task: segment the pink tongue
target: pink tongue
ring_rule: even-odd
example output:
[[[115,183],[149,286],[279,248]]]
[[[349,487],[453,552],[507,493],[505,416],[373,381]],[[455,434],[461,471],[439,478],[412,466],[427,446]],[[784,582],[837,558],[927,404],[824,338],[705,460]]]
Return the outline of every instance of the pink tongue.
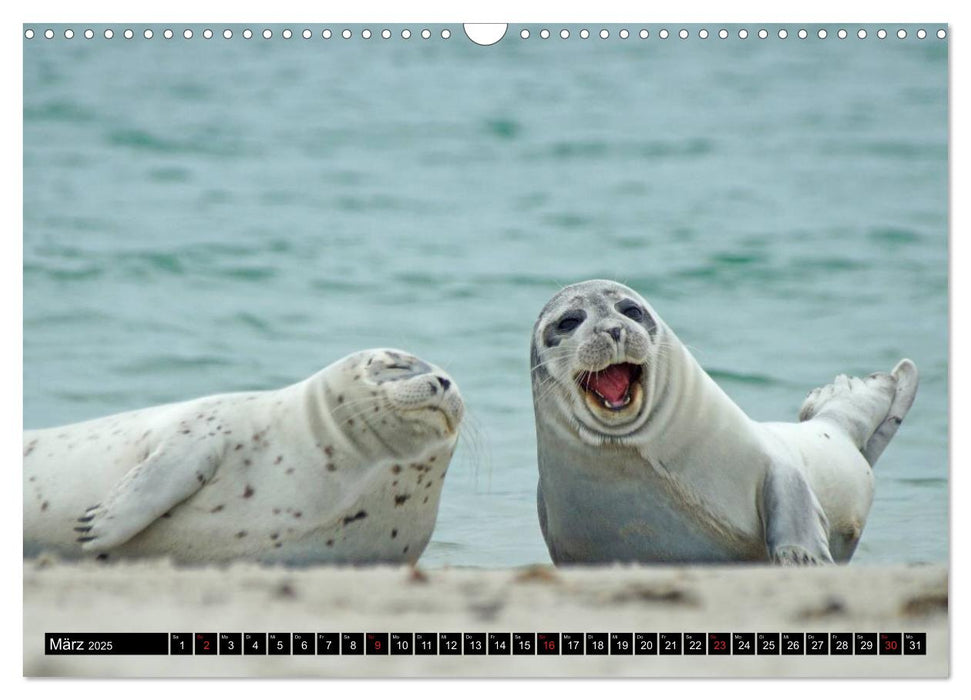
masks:
[[[591,373],[586,383],[588,388],[595,391],[611,403],[617,404],[622,401],[629,387],[631,374],[629,365],[625,364],[612,365],[599,372]]]

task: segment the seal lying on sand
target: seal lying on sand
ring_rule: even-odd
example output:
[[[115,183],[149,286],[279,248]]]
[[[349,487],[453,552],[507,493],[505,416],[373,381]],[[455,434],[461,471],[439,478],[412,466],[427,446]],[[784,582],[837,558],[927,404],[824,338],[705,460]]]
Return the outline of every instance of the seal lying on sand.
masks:
[[[47,550],[69,557],[108,552],[113,556],[169,556],[180,562],[213,562],[240,559],[296,564],[415,562],[430,539],[437,513],[440,493],[464,410],[457,386],[444,371],[402,351],[379,349],[354,353],[301,382],[279,390],[219,395],[125,413],[57,428],[24,432],[24,555]]]
[[[799,414],[799,423],[761,423],[752,420],[718,387],[656,313],[635,291],[613,281],[594,280],[565,287],[544,307],[534,328],[531,347],[532,381],[538,445],[539,482],[537,498],[540,526],[555,564],[620,562],[701,563],[756,561],[797,564],[849,561],[859,540],[873,498],[872,467],[913,403],[918,383],[916,366],[905,358],[889,373],[875,373],[864,379],[839,376],[833,384],[811,391]]]

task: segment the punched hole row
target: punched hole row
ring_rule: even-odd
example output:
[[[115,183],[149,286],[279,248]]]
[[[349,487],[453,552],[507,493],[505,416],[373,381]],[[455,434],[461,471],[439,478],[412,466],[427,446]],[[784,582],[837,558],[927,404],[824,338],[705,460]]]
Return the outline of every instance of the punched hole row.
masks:
[[[137,34],[132,28],[125,29],[118,34],[110,27],[102,32],[103,37],[109,40],[119,36],[130,41],[139,35],[146,40],[154,39],[156,35],[153,29],[147,28]],[[197,35],[208,40],[220,36],[224,39],[231,39],[238,35],[231,29],[227,28],[219,32],[207,27]],[[314,32],[308,28],[298,32],[286,27],[277,34],[284,39],[291,39],[299,36],[306,40],[315,37]],[[414,32],[410,28],[400,29],[399,36],[403,39],[409,39],[416,36],[426,40],[432,38],[433,32],[427,28]],[[360,38],[367,39],[376,38],[391,39],[394,34],[390,29],[386,28],[377,33],[367,28],[357,33]],[[354,32],[348,28],[337,32],[328,28],[322,30],[319,35],[323,39],[340,37],[346,40],[354,37]],[[32,28],[27,28],[24,33],[25,39],[33,39],[39,35],[49,40],[56,38],[58,34],[52,29],[46,29],[40,34]],[[161,32],[161,37],[168,40],[175,38],[176,32],[168,27]],[[185,28],[180,34],[186,40],[195,38],[196,34],[191,28]],[[251,39],[258,34],[247,28],[237,34],[245,39]],[[273,30],[265,28],[258,35],[268,40],[277,35]],[[91,29],[85,29],[81,34],[85,39],[94,39],[97,33]],[[75,39],[76,32],[69,28],[63,31],[63,39]],[[442,39],[451,39],[452,31],[446,28],[438,33]]]
[[[716,37],[723,40],[733,37],[744,40],[754,36],[764,40],[772,36],[784,40],[791,36],[788,29],[782,28],[772,32],[764,28],[751,32],[746,27],[733,31],[723,28],[713,31],[703,28],[694,33],[695,37],[703,40]],[[636,33],[624,27],[614,34],[606,28],[593,32],[586,27],[575,32],[576,37],[585,40],[597,35],[602,41],[614,36],[623,40],[630,39]],[[365,28],[358,32],[356,36],[366,40],[379,37],[386,40],[395,36],[395,32],[387,28],[378,31]],[[664,40],[674,37],[684,40],[691,38],[693,34],[688,29],[670,30],[663,28],[657,31],[657,38]],[[791,35],[803,40],[813,36],[819,39],[826,39],[831,36],[827,29],[821,28],[813,32],[801,27]],[[338,37],[348,40],[355,36],[355,32],[350,29],[336,30],[325,28],[318,35],[326,40]],[[300,36],[307,41],[316,35],[309,28],[298,31],[288,28],[279,31],[279,36],[286,40]],[[227,28],[219,32],[207,28],[198,33],[202,38],[208,40],[219,36],[228,40],[237,36],[232,29]],[[403,40],[416,36],[428,41],[434,34],[428,27],[415,32],[405,27],[397,33]],[[557,34],[563,40],[575,35],[569,29],[564,28],[556,32],[544,27],[535,33],[539,39],[548,39]],[[40,36],[51,41],[58,36],[52,28],[39,33],[34,28],[27,28],[24,33],[26,40]],[[841,28],[832,33],[837,39],[845,39],[852,35],[849,29]],[[121,31],[120,36],[129,41],[139,34],[129,28]],[[148,40],[156,38],[155,30],[147,28],[140,32],[141,37]],[[173,29],[165,28],[159,35],[166,40],[172,39],[177,35]],[[258,33],[267,41],[278,35],[272,30],[267,28]],[[892,34],[882,27],[872,34],[879,39],[885,39]],[[926,29],[920,28],[913,33],[916,38],[922,40],[931,35]],[[866,29],[860,28],[853,33],[858,39],[866,39],[871,35]],[[251,39],[258,34],[247,28],[238,33],[243,39]],[[643,27],[636,34],[641,40],[652,37],[651,31]],[[180,34],[186,40],[196,38],[193,29],[185,28]],[[61,33],[64,39],[74,39],[77,35],[73,29],[68,28]],[[117,35],[113,29],[107,27],[102,34],[105,39],[113,39]],[[533,35],[530,29],[524,28],[518,33],[521,39],[530,39]],[[894,33],[898,39],[906,39],[910,35],[906,29],[901,28]],[[95,38],[96,32],[89,28],[79,34],[89,40]],[[452,35],[451,29],[445,28],[438,33],[442,39],[449,39]],[[939,40],[947,38],[947,31],[942,28],[933,33]]]

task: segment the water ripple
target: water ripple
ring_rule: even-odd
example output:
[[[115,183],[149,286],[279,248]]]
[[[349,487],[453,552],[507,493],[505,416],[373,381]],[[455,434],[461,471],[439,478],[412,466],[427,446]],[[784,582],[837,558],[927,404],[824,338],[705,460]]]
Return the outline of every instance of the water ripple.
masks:
[[[119,374],[128,375],[158,374],[163,375],[167,373],[193,373],[201,369],[232,366],[232,362],[222,357],[203,355],[197,356],[167,355],[145,355],[134,361],[119,365],[115,369]]]

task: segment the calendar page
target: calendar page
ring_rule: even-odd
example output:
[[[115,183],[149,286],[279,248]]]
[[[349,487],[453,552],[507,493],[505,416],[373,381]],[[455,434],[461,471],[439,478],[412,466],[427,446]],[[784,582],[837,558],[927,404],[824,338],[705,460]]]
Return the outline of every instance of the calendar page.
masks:
[[[81,23],[23,24],[23,674],[30,677],[943,677],[949,675],[948,28],[947,23],[209,23]]]

